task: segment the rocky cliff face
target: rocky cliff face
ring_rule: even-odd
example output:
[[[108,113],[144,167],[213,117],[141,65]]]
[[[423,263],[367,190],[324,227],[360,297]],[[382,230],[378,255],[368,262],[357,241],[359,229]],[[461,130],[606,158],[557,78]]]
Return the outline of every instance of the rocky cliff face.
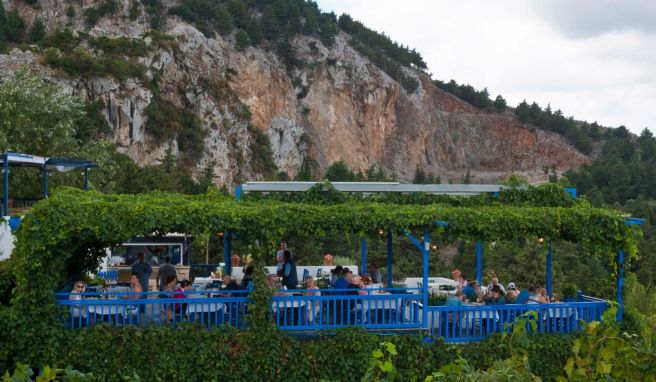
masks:
[[[103,18],[90,30],[86,30],[82,17],[71,19],[65,15],[71,4],[78,15],[96,2],[88,0],[77,2],[43,0],[39,11],[19,1],[5,1],[6,7],[18,10],[28,22],[40,16],[50,32],[66,28],[96,36],[144,38],[151,48],[139,61],[149,67],[148,80],[158,73],[159,96],[177,106],[191,110],[202,120],[206,135],[201,159],[189,167],[196,176],[205,165],[211,164],[221,185],[262,178],[252,163],[251,144],[254,138],[247,127],[250,118],[238,112],[241,104],[249,106],[252,126],[265,131],[270,140],[277,167],[294,178],[304,161],[311,159],[320,175],[333,162],[343,159],[352,169],[365,171],[375,165],[402,181],[411,181],[416,168],[458,182],[468,169],[475,181],[491,181],[512,172],[523,174],[536,181],[544,176],[543,167],[555,165],[559,171],[579,167],[589,159],[577,151],[561,136],[527,127],[511,115],[482,111],[436,88],[426,74],[406,70],[422,84],[410,95],[396,82],[348,45],[348,34],[340,33],[330,48],[313,37],[296,37],[293,42],[299,56],[306,64],[292,73],[297,80],[293,82],[289,72],[276,55],[263,49],[251,47],[239,52],[234,46],[234,36],[207,38],[192,26],[176,17],[167,16],[162,27],[163,33],[177,37],[172,44],[159,45],[143,35],[151,29],[144,15],[131,22],[127,16],[131,1],[120,0],[117,14]],[[158,142],[145,130],[146,108],[153,98],[153,92],[147,81],[135,79],[119,81],[111,77],[77,78],[41,64],[39,50],[24,52],[16,49],[0,57],[0,76],[7,76],[20,66],[29,65],[61,84],[69,91],[87,100],[103,99],[106,106],[105,115],[113,130],[110,139],[140,165],[159,163],[169,146],[177,153],[177,142]],[[300,90],[307,92],[303,98],[298,96]]]

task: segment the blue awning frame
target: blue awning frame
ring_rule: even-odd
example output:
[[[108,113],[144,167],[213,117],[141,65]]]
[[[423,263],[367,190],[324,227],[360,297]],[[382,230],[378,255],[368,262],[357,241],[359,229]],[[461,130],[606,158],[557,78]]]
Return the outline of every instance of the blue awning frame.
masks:
[[[43,175],[43,186],[44,198],[48,198],[48,170],[56,170],[61,172],[65,172],[73,169],[80,168],[84,170],[84,189],[88,192],[89,174],[89,169],[99,166],[93,161],[56,157],[50,158],[20,153],[5,151],[0,159],[2,164],[3,178],[3,197],[2,212],[4,217],[9,215],[8,201],[9,197],[9,179],[10,167],[30,167],[42,169]]]

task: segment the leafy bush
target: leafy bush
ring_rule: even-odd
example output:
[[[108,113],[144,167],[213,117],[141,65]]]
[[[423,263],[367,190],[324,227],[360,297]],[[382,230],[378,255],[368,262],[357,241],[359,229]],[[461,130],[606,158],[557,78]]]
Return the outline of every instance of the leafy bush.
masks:
[[[146,131],[152,135],[159,143],[176,139],[177,141],[179,150],[193,160],[197,161],[202,155],[204,147],[203,141],[206,134],[199,118],[192,112],[188,110],[178,108],[172,103],[155,96],[145,110],[145,113],[148,118],[145,127]]]
[[[96,8],[88,8],[84,11],[84,15],[86,23],[88,28],[95,26],[99,19],[107,15],[116,13],[118,9],[118,5],[116,0],[105,0]]]
[[[147,69],[143,64],[118,58],[106,57],[95,57],[82,48],[77,48],[70,52],[61,52],[53,47],[46,50],[42,59],[43,63],[62,70],[67,73],[74,76],[101,76],[110,75],[121,81],[131,77],[141,79],[145,79],[145,74]]]
[[[144,55],[149,51],[143,39],[135,39],[126,37],[110,38],[103,36],[102,37],[89,39],[89,44],[94,50],[99,51],[106,55],[117,56],[139,57]]]
[[[9,306],[12,292],[15,282],[10,260],[0,261],[0,306]]]
[[[498,336],[480,343],[448,345],[439,339],[425,344],[420,336],[411,334],[385,337],[386,349],[394,348],[396,356],[379,357],[372,361],[371,353],[377,350],[382,339],[377,335],[365,332],[357,328],[340,330],[312,339],[297,339],[274,330],[250,330],[239,332],[231,330],[206,330],[193,325],[182,325],[178,327],[155,327],[148,329],[132,327],[120,330],[104,325],[98,325],[92,328],[76,330],[58,330],[47,343],[38,343],[36,339],[20,339],[21,333],[10,333],[8,348],[13,349],[16,341],[28,342],[36,351],[27,353],[7,353],[0,357],[0,369],[12,369],[16,362],[38,365],[52,364],[65,365],[82,373],[91,373],[99,380],[113,379],[117,376],[138,376],[143,380],[244,380],[358,380],[365,375],[399,381],[420,380],[461,357],[475,370],[499,369],[495,363],[510,356],[512,351],[500,352],[500,348],[509,349],[508,341]],[[563,374],[564,361],[559,357],[553,358],[551,352],[529,355],[529,360],[534,356],[559,371],[555,374],[544,374],[530,365],[530,371],[546,380],[551,380]],[[145,354],[157,354],[156,362],[133,362]],[[550,346],[570,348],[567,343],[553,341]],[[391,366],[394,370],[394,376],[383,372]],[[527,346],[532,346],[534,336],[529,336]],[[50,346],[49,352],[39,352],[46,346]],[[211,367],[198,367],[200,362]]]

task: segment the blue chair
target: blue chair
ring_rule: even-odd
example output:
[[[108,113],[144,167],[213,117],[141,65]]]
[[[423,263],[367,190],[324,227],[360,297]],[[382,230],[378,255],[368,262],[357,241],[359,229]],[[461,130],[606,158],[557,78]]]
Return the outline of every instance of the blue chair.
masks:
[[[308,269],[304,269],[302,279],[302,283],[304,284],[306,280],[306,279],[309,275],[309,271]]]
[[[528,290],[524,289],[522,289],[519,294],[514,303],[515,304],[525,304],[527,303],[530,296]]]

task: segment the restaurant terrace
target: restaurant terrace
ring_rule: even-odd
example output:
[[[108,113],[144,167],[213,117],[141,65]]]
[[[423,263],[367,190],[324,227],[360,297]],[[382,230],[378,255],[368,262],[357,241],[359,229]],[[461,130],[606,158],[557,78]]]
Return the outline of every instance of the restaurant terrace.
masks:
[[[519,318],[527,318],[543,333],[571,333],[581,328],[581,322],[598,321],[609,305],[608,301],[581,294],[573,301],[539,304],[524,303],[500,305],[465,304],[461,306],[430,305],[432,278],[429,274],[431,237],[447,232],[455,239],[477,241],[477,280],[482,281],[483,242],[529,237],[584,243],[594,250],[612,257],[617,276],[618,320],[622,317],[622,288],[624,260],[635,255],[635,241],[641,221],[611,210],[594,208],[584,201],[577,201],[575,192],[554,186],[520,189],[496,185],[412,185],[392,183],[255,182],[237,187],[236,199],[218,194],[194,196],[159,193],[140,195],[107,195],[70,189],[60,192],[39,204],[26,216],[17,235],[18,269],[16,303],[50,305],[54,299],[59,308],[52,312],[65,325],[73,329],[103,322],[116,326],[176,325],[190,320],[208,328],[230,326],[246,328],[254,315],[252,288],[227,292],[217,285],[201,289],[188,288],[180,295],[155,291],[135,294],[128,289],[115,289],[104,294],[100,291],[62,291],[52,294],[77,272],[95,272],[106,248],[140,237],[180,232],[193,237],[209,233],[224,234],[226,272],[230,273],[231,240],[235,237],[252,244],[257,269],[269,258],[281,239],[295,235],[321,235],[329,230],[362,235],[360,273],[365,275],[367,263],[367,235],[378,235],[383,231],[387,241],[387,282],[356,291],[328,288],[319,291],[302,289],[304,279],[309,273],[299,266],[299,290],[273,290],[265,318],[282,330],[294,333],[312,334],[353,326],[376,332],[420,332],[429,337],[441,337],[450,342],[478,341],[495,332],[508,331]],[[392,287],[394,260],[392,238],[401,234],[414,245],[423,262],[421,279],[416,285],[399,288]],[[547,245],[546,278],[548,293],[552,294],[551,245]],[[264,288],[263,276],[255,278],[255,289]],[[248,193],[267,193],[261,197],[247,198]]]

